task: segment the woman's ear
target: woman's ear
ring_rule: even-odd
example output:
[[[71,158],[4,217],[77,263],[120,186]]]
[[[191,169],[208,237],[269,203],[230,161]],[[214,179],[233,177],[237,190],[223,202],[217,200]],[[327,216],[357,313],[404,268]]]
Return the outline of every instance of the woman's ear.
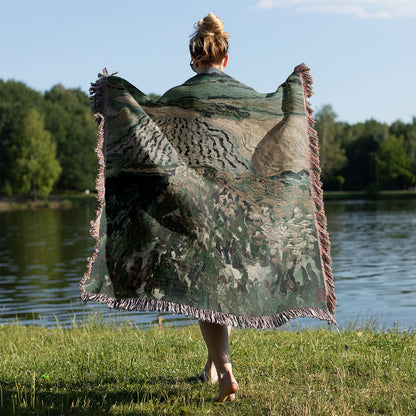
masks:
[[[223,61],[223,67],[225,68],[227,66],[229,58],[229,57],[228,53],[224,58]]]

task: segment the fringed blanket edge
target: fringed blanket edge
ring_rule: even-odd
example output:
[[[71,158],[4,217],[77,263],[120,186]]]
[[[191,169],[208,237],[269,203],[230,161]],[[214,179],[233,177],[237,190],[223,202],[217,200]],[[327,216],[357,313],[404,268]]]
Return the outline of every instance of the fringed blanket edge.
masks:
[[[311,194],[314,203],[315,225],[318,231],[319,239],[320,257],[324,278],[326,294],[326,303],[329,311],[333,314],[335,313],[336,300],[332,269],[332,261],[330,251],[330,241],[327,229],[327,221],[324,207],[322,183],[320,179],[321,171],[319,157],[319,141],[317,132],[314,128],[315,121],[313,117],[313,111],[308,100],[313,94],[312,88],[313,82],[309,68],[303,63],[295,67],[295,71],[301,78],[304,94],[304,102],[307,121],[307,125],[310,147],[309,160],[310,164]]]

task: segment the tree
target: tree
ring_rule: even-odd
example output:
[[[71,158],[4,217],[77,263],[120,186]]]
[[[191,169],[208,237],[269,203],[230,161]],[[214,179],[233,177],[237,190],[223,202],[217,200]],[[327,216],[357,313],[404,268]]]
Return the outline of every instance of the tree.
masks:
[[[43,95],[39,92],[32,89],[22,82],[12,80],[6,81],[0,80],[0,103],[19,104],[24,104],[28,108],[35,108],[40,109],[43,105]]]
[[[376,152],[381,142],[387,138],[388,132],[388,126],[375,120],[369,120],[364,123],[358,123],[352,126],[346,131],[345,138],[346,154],[348,162],[340,174],[346,179],[345,185],[345,189],[350,190],[377,190],[378,186],[377,179]]]
[[[337,182],[336,178],[341,169],[346,165],[347,159],[345,155],[345,150],[342,146],[342,138],[343,124],[336,121],[337,115],[330,105],[325,105],[317,112],[315,128],[317,130],[320,144],[320,163],[322,170],[322,179],[325,185],[331,187],[331,183],[334,186]]]
[[[62,170],[56,158],[56,145],[52,142],[50,133],[44,129],[44,119],[36,109],[31,109],[26,113],[21,114],[20,119],[11,135],[11,140],[13,144],[11,149],[12,163],[12,182],[11,184],[14,194],[31,194],[35,198],[39,195],[46,196],[50,193]]]
[[[389,131],[394,136],[403,138],[403,147],[405,148],[406,152],[412,161],[412,174],[416,176],[416,117],[413,117],[412,122],[408,124],[406,124],[399,120],[395,122],[390,126]]]
[[[23,83],[11,80],[6,82],[0,80],[0,193],[9,195],[13,193],[12,183],[14,182],[13,174],[14,164],[14,159],[12,155],[12,148],[14,144],[12,140],[12,134],[20,122],[21,114],[28,108],[37,108],[41,113],[43,104],[43,98],[42,94],[30,88]]]
[[[398,138],[391,134],[384,142],[382,142],[376,154],[381,185],[387,189],[398,188],[405,188],[414,182],[415,178],[412,172],[412,160],[403,145],[404,140],[403,137]]]
[[[62,174],[57,185],[59,189],[82,191],[86,189],[92,189],[97,171],[97,160],[94,151],[96,144],[97,130],[89,103],[88,96],[79,89],[67,89],[60,85],[56,85],[49,91],[45,93],[45,104],[46,110],[45,121],[46,127],[52,134],[53,139],[57,145],[57,158],[62,168]]]
[[[8,102],[1,102],[0,105],[0,192],[3,194],[10,195],[12,194],[11,179],[12,160],[10,156],[11,146],[12,148],[11,136],[16,120],[16,114],[20,114],[15,105]]]

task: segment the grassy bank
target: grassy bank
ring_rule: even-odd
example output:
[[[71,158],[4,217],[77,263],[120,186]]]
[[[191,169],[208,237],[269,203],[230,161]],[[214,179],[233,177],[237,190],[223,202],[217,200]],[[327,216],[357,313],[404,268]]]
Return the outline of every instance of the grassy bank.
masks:
[[[110,325],[92,324],[83,327],[49,329],[19,325],[0,326],[0,415],[254,415],[416,415],[416,334],[394,331],[377,333],[370,329],[344,330],[269,331],[237,330],[232,332],[230,343],[235,373],[241,387],[236,402],[219,405],[212,402],[218,387],[203,384],[193,379],[202,369],[206,356],[205,348],[197,327],[152,329],[144,331],[128,325],[115,327]]]

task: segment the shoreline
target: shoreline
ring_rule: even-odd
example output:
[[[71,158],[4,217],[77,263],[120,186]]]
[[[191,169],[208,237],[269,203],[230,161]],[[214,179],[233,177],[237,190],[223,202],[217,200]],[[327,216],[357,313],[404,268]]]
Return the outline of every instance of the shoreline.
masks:
[[[387,190],[385,191],[380,191],[376,193],[372,193],[365,191],[330,191],[324,192],[324,200],[373,200],[396,199],[416,199],[416,191],[410,190]]]
[[[95,193],[91,193],[89,194],[64,194],[50,195],[47,197],[40,197],[35,200],[33,198],[21,196],[0,196],[0,212],[10,211],[25,210],[48,209],[68,209],[80,206],[84,206],[93,204],[94,205],[98,204]]]
[[[51,195],[47,197],[41,197],[34,201],[31,197],[17,196],[0,196],[0,212],[22,210],[49,209],[68,209],[81,206],[98,204],[95,193],[83,194],[61,194]],[[381,191],[377,193],[369,193],[365,191],[330,191],[324,192],[324,201],[343,200],[373,200],[396,199],[416,199],[416,191],[401,190],[395,190],[391,191]]]

